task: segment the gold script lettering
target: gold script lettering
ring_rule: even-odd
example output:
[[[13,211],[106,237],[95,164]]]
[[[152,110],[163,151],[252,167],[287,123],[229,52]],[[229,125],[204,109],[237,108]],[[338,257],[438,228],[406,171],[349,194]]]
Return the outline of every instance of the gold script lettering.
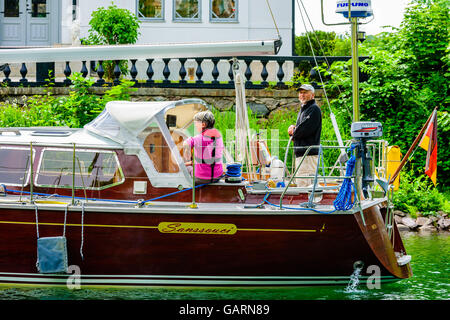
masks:
[[[194,234],[202,234],[231,235],[237,233],[237,227],[233,224],[207,223],[178,222],[161,222],[158,226],[158,230],[162,233],[171,233]]]

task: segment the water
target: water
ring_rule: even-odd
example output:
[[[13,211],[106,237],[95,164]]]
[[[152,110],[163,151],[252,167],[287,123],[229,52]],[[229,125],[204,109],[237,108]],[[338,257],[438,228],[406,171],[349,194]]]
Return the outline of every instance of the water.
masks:
[[[358,291],[358,287],[360,284],[360,274],[363,269],[361,268],[355,268],[355,269],[352,275],[351,275],[349,284],[347,286],[344,291],[346,293],[354,293]]]
[[[241,288],[221,289],[184,289],[150,288],[124,289],[120,288],[102,289],[89,289],[71,290],[64,288],[52,288],[14,287],[0,286],[0,300],[332,300],[450,300],[450,294],[450,233],[440,234],[418,235],[413,233],[403,234],[407,253],[412,256],[413,277],[393,283],[381,284],[381,289],[369,289],[364,282],[359,282],[355,271],[355,282],[350,282],[349,286],[335,287],[267,288],[257,288],[245,289]]]

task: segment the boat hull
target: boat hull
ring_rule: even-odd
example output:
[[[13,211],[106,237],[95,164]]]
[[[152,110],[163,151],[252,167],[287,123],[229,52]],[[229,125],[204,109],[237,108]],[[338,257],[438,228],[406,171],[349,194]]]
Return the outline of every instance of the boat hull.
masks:
[[[361,278],[387,282],[409,277],[411,273],[409,265],[398,267],[394,252],[404,250],[400,239],[393,247],[384,229],[384,223],[378,205],[364,210],[363,217],[360,213],[348,214],[295,213],[291,211],[247,212],[226,212],[221,210],[199,213],[173,212],[169,213],[129,210],[102,210],[88,207],[83,210],[72,208],[68,210],[65,233],[67,243],[69,274],[40,274],[37,270],[37,237],[36,214],[38,218],[39,237],[62,236],[64,228],[64,210],[60,207],[34,209],[30,206],[22,208],[0,208],[0,284],[69,285],[74,282],[83,286],[287,286],[347,284],[356,266],[361,267]],[[370,271],[368,266],[376,266],[377,272]]]

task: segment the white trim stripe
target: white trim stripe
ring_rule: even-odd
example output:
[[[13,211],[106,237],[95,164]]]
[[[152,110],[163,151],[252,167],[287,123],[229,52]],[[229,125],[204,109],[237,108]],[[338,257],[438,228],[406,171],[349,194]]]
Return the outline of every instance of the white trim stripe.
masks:
[[[83,275],[78,278],[81,286],[86,285],[137,286],[208,286],[285,286],[318,285],[326,285],[347,284],[351,276],[306,276],[302,277],[298,276],[289,277],[283,276],[266,276],[262,277],[242,276],[181,276],[159,275],[155,276],[137,275],[119,275],[115,276],[105,275]],[[76,277],[70,275],[28,274],[0,273],[0,283],[7,284],[15,283],[24,284],[61,285],[66,285],[68,279],[71,283]],[[400,280],[392,276],[379,276],[380,282],[390,282]],[[365,280],[370,277],[362,276],[360,280]]]

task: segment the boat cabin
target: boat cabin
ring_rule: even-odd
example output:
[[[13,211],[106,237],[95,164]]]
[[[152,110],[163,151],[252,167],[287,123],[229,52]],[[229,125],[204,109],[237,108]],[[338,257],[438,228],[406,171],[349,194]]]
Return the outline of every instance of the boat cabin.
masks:
[[[176,101],[144,102],[112,101],[108,102],[102,113],[91,122],[80,129],[62,128],[63,127],[13,128],[2,129],[0,133],[0,184],[22,190],[29,190],[31,178],[35,189],[49,193],[71,190],[73,185],[79,192],[81,189],[97,191],[96,195],[100,195],[99,191],[106,190],[124,184],[120,189],[128,189],[124,194],[147,194],[147,181],[154,188],[175,188],[182,189],[192,187],[192,177],[183,161],[183,141],[195,134],[193,118],[195,114],[210,108],[200,98]]]

